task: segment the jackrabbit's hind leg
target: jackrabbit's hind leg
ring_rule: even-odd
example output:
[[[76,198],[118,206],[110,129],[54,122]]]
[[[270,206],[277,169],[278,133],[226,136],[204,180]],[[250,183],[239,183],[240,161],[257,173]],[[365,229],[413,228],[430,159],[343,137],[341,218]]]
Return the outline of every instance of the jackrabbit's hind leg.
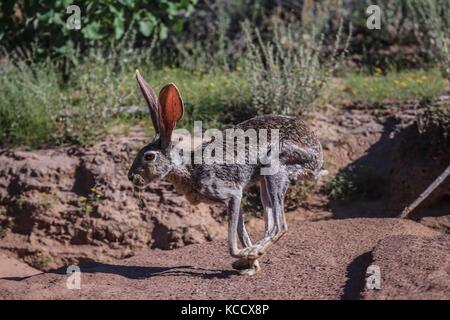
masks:
[[[244,248],[252,246],[252,242],[245,227],[245,223],[242,211],[239,216],[238,225],[238,235],[241,243]]]
[[[244,249],[244,253],[250,258],[259,258],[263,256],[271,245],[281,238],[281,237],[287,230],[287,225],[284,213],[283,199],[287,184],[287,178],[282,174],[278,176],[267,176],[261,185],[261,197],[263,204],[266,223],[265,237],[255,245],[249,248]]]
[[[274,208],[273,210],[274,218],[276,226],[276,233],[273,237],[271,242],[275,243],[287,232],[288,228],[286,217],[284,209],[284,198],[287,188],[289,181],[288,175],[281,173],[280,175],[272,177],[267,179],[266,189]]]

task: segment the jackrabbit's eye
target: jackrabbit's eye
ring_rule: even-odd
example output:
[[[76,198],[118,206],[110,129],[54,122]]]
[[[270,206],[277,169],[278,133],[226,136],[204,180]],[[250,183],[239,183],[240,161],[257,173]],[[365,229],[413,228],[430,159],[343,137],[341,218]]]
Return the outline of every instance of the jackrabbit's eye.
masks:
[[[144,155],[144,159],[146,162],[150,162],[155,160],[156,158],[156,154],[154,153],[147,153],[145,154]]]

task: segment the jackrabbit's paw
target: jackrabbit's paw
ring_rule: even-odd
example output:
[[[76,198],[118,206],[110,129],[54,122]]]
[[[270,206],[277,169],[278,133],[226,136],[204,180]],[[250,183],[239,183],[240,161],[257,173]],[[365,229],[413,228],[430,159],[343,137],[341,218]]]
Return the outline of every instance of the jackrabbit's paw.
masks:
[[[250,268],[250,264],[248,260],[246,259],[236,259],[232,264],[232,268],[236,270],[244,270]]]
[[[253,265],[251,268],[245,269],[240,271],[240,275],[244,275],[251,276],[258,274],[261,270],[261,268],[257,260],[256,259],[253,263]]]
[[[254,260],[259,258],[263,256],[264,254],[264,253],[259,246],[250,246],[252,247],[248,247],[242,250],[241,249],[240,255],[248,259]]]

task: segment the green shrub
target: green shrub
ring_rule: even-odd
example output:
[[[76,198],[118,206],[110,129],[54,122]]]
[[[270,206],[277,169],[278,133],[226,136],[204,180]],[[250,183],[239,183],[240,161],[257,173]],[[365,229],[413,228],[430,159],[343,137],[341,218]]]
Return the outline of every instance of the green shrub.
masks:
[[[32,146],[43,142],[53,135],[55,131],[56,109],[55,109],[58,104],[60,90],[59,85],[58,73],[54,71],[49,61],[45,61],[31,68],[25,63],[21,61],[15,64],[8,60],[1,61],[0,76],[0,138],[1,144],[12,144],[21,143]]]
[[[287,26],[273,25],[273,36],[267,43],[263,40],[258,29],[253,32],[246,26],[248,41],[248,48],[245,60],[245,71],[253,106],[257,113],[264,114],[268,113],[289,114],[298,114],[304,112],[307,108],[319,95],[321,91],[338,67],[347,48],[347,43],[342,42],[342,25],[337,34],[334,44],[334,49],[326,61],[320,61],[324,50],[323,43],[323,37],[315,27],[310,29],[310,33],[301,33],[297,32],[302,26],[294,24],[288,24]]]
[[[300,181],[294,185],[288,187],[286,192],[284,202],[285,200],[285,210],[293,210],[301,206],[303,202],[305,202],[310,194],[312,194],[314,190],[315,184],[314,182],[309,181]]]
[[[203,120],[206,125],[218,127],[220,118],[231,109],[240,105],[246,98],[246,84],[239,73],[223,71],[219,69],[206,72],[193,71],[167,67],[155,67],[148,59],[148,51],[134,51],[128,54],[122,53],[116,58],[124,63],[116,65],[114,61],[92,52],[85,58],[77,58],[77,63],[68,80],[64,81],[60,70],[49,60],[28,64],[21,60],[14,62],[9,59],[0,60],[0,146],[21,146],[41,147],[47,144],[77,143],[85,145],[94,143],[110,130],[112,126],[133,124],[133,118],[148,117],[147,113],[135,115],[130,115],[122,111],[134,106],[142,106],[145,111],[144,102],[136,85],[134,74],[137,67],[157,92],[168,82],[177,83],[185,102],[185,116],[179,126],[190,127],[194,120]]]
[[[345,173],[339,173],[327,184],[326,190],[328,194],[332,199],[339,200],[343,200],[343,201],[352,199],[355,195],[357,191],[357,187],[356,187],[352,178],[349,174]]]
[[[167,38],[169,32],[180,32],[183,27],[184,20],[193,10],[196,0],[164,0],[160,1],[130,0],[113,1],[109,0],[72,2],[68,0],[27,0],[15,1],[8,0],[0,2],[0,39],[5,47],[9,50],[17,49],[23,54],[33,49],[30,44],[34,42],[38,47],[31,54],[45,57],[58,55],[71,56],[76,50],[101,45],[101,47],[110,50],[116,47],[125,37],[128,32],[137,33],[140,38],[140,43],[153,34],[161,39]],[[68,30],[66,22],[70,15],[66,11],[71,4],[79,5],[81,12],[81,30]]]
[[[423,46],[434,48],[431,51],[432,56],[436,58],[440,63],[442,69],[450,82],[450,18],[448,5],[450,3],[446,0],[427,0],[423,1],[419,1],[416,5],[416,16],[427,30],[425,33],[430,36],[421,38]]]
[[[330,197],[335,200],[345,201],[366,200],[376,200],[382,196],[383,183],[383,179],[375,173],[372,168],[363,166],[358,166],[340,172],[327,183],[325,190]]]

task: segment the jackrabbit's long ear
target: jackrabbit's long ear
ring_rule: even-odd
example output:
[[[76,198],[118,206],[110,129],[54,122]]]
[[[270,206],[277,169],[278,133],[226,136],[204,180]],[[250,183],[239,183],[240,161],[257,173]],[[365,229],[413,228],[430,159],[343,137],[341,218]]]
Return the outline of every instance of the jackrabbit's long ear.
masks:
[[[160,109],[158,97],[154,91],[151,87],[143,78],[140,74],[138,70],[136,70],[136,79],[142,94],[148,106],[152,122],[157,135],[162,131],[161,128],[160,114],[159,109]]]
[[[169,146],[171,142],[172,131],[175,127],[177,121],[178,121],[182,118],[184,110],[184,104],[178,89],[173,83],[169,83],[161,89],[159,95],[159,99],[161,120],[163,131],[161,136],[162,140],[162,147],[165,148]]]

